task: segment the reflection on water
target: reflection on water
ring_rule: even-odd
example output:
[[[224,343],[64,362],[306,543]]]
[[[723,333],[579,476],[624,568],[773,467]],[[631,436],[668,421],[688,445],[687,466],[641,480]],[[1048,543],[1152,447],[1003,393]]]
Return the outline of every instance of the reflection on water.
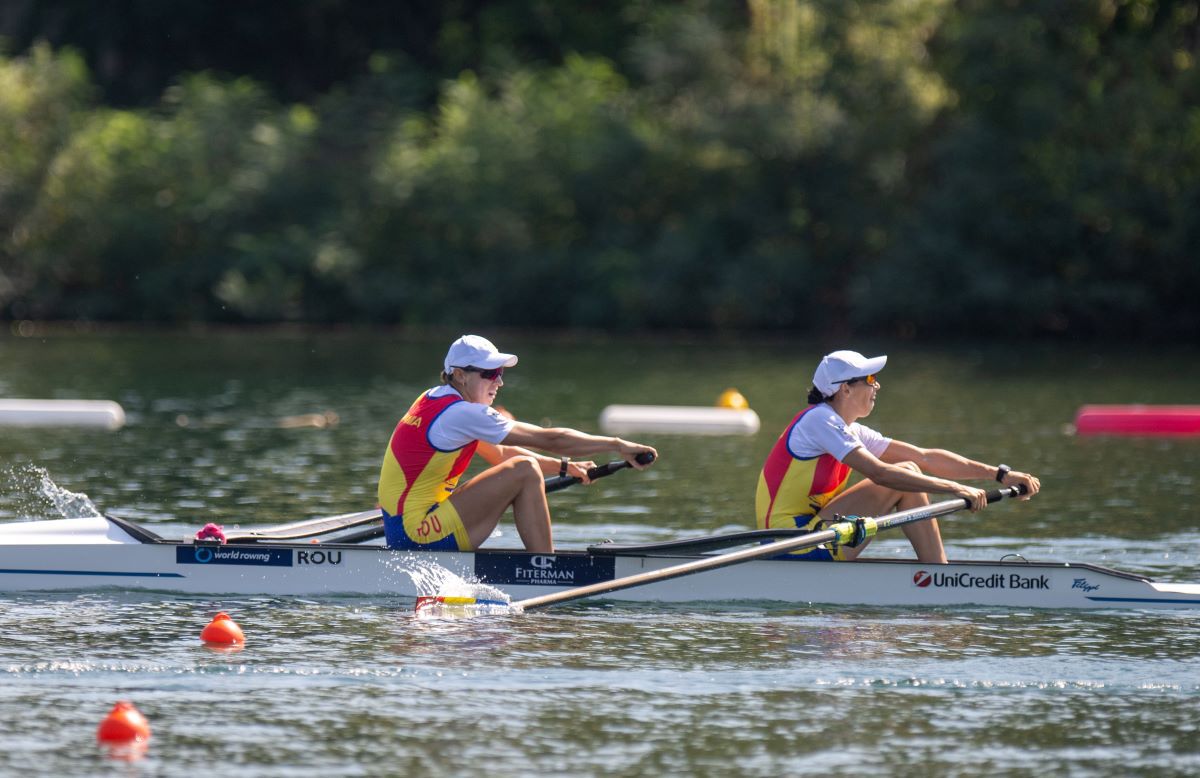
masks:
[[[88,774],[96,769],[78,745],[91,740],[96,722],[116,698],[132,698],[150,720],[156,735],[146,759],[153,769],[181,775],[235,754],[250,775],[284,766],[333,769],[341,762],[372,773],[396,762],[428,772],[474,771],[483,758],[493,774],[630,772],[836,773],[849,764],[976,774],[1019,771],[1034,761],[1055,771],[1118,759],[1182,773],[1194,766],[1200,639],[1196,614],[1132,620],[1128,615],[1029,613],[991,610],[915,613],[884,609],[716,608],[580,605],[519,616],[428,622],[410,616],[411,601],[356,598],[320,602],[253,597],[226,602],[109,595],[11,596],[0,616],[0,634],[22,636],[0,644],[0,665],[13,732],[0,763],[6,773],[36,764],[56,774]],[[234,613],[247,632],[246,649],[235,656],[204,651],[197,632],[217,607]],[[434,749],[412,731],[456,732],[462,748]],[[872,732],[873,738],[845,737],[838,732]],[[37,723],[11,713],[37,711]],[[815,769],[813,753],[833,760]],[[1075,751],[1105,753],[1099,760]]]

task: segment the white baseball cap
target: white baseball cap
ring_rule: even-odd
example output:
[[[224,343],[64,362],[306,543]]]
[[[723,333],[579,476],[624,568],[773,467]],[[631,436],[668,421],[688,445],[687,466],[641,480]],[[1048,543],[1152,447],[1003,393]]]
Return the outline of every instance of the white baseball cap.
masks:
[[[454,367],[475,367],[485,369],[492,369],[500,367],[511,367],[517,364],[519,358],[512,354],[499,352],[488,339],[476,335],[464,335],[451,344],[444,361],[444,371],[449,374]]]
[[[887,360],[887,355],[868,358],[857,352],[848,350],[841,350],[830,353],[823,358],[816,369],[813,379],[813,386],[827,398],[836,392],[839,385],[855,378],[859,378],[876,373],[883,369]]]

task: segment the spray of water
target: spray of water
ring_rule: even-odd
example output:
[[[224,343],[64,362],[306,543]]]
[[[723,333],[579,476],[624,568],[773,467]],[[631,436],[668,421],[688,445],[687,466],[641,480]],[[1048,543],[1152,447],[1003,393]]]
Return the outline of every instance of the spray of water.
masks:
[[[96,517],[102,515],[86,494],[72,492],[57,485],[44,468],[30,464],[8,467],[0,473],[0,514],[8,518],[31,520]]]
[[[414,583],[418,597],[460,598],[473,601],[470,605],[449,605],[445,603],[420,609],[417,615],[423,618],[443,618],[494,612],[499,613],[507,612],[508,595],[496,588],[482,583],[468,581],[433,561],[410,554],[396,558],[395,565],[397,570],[407,575]]]

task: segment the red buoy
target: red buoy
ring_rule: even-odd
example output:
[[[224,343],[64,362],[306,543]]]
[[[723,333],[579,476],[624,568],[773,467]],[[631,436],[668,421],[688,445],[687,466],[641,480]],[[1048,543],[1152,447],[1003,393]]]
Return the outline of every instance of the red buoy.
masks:
[[[104,744],[117,745],[145,742],[149,740],[151,733],[147,719],[129,701],[118,701],[100,724],[97,733],[97,740]]]
[[[207,626],[201,631],[201,639],[207,643],[226,645],[239,645],[244,644],[245,638],[240,626],[230,618],[226,612],[219,612]]]
[[[1200,436],[1200,405],[1155,405],[1129,404],[1125,405],[1087,405],[1080,407],[1074,424],[1078,435],[1162,436]]]

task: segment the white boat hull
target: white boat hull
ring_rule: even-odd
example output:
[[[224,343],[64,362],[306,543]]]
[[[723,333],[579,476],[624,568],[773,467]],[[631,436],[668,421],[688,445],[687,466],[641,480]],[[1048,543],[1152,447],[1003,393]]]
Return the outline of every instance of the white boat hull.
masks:
[[[702,557],[643,553],[602,554],[579,551],[542,554],[505,550],[483,550],[472,553],[391,551],[379,545],[292,542],[219,545],[198,542],[139,539],[105,517],[0,525],[0,592],[115,589],[160,591],[192,595],[391,595],[446,594],[419,589],[417,581],[431,581],[431,562],[467,581],[485,583],[518,600],[667,567]],[[1160,583],[1096,566],[1061,563],[1027,563],[953,562],[945,567],[893,560],[861,560],[854,563],[757,560],[602,595],[603,599],[662,602],[774,601],[805,604],[923,607],[991,606],[1017,608],[1200,608],[1200,585]]]

